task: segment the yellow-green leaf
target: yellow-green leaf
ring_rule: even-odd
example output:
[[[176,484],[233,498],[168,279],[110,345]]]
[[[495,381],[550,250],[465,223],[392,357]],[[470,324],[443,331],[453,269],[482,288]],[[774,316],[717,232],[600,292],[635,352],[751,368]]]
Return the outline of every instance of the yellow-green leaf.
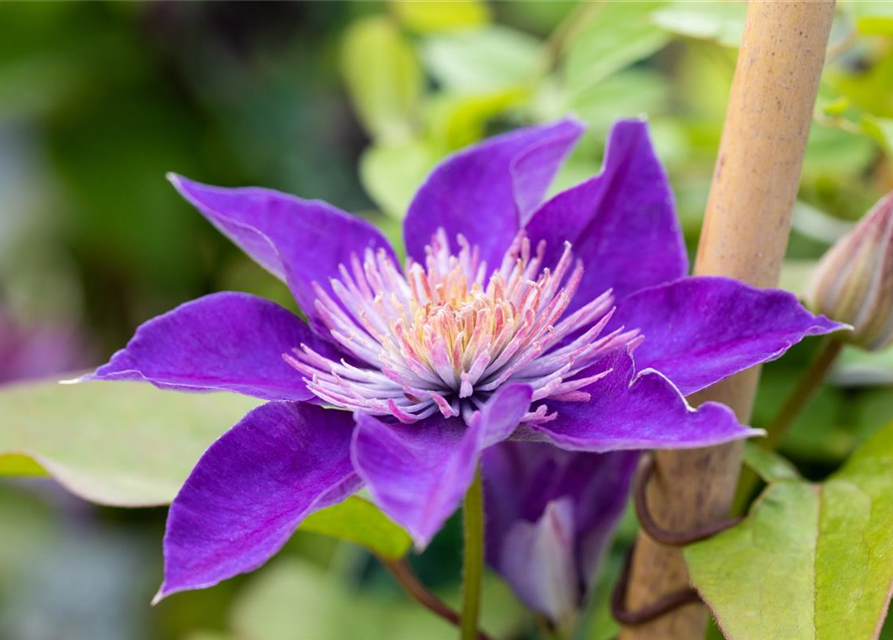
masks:
[[[386,517],[376,506],[359,497],[352,497],[342,502],[310,515],[301,523],[300,530],[345,540],[364,546],[378,555],[395,559],[404,556],[411,546],[411,539],[405,531]]]
[[[359,170],[361,182],[366,191],[384,213],[398,219],[403,219],[414,194],[437,159],[437,155],[427,141],[413,138],[405,141],[375,144],[367,148],[361,156]]]
[[[795,480],[800,479],[800,474],[791,462],[774,451],[770,451],[753,443],[746,443],[744,454],[744,462],[766,482],[776,482],[784,480]]]
[[[146,506],[167,504],[173,499],[191,469],[206,448],[260,401],[233,394],[185,394],[155,389],[147,384],[124,382],[88,382],[75,385],[61,385],[54,381],[17,384],[0,388],[0,474],[32,474],[44,469],[71,492],[92,502],[118,506]]]
[[[699,39],[713,40],[725,46],[738,47],[743,36],[747,5],[747,1],[724,1],[722,2],[709,2],[696,5],[685,3],[672,3],[656,11],[653,15],[653,22],[672,33]]]
[[[456,31],[480,26],[488,23],[491,18],[491,12],[489,6],[485,2],[477,0],[433,0],[420,1],[406,0],[391,0],[389,7],[394,14],[406,28],[421,33],[430,33]]]
[[[422,92],[424,78],[410,43],[392,20],[383,15],[359,20],[349,28],[344,38],[342,56],[342,72],[352,103],[361,122],[370,134],[384,138],[399,139],[406,136],[411,131],[413,113]]]
[[[447,89],[464,94],[487,93],[531,83],[536,80],[542,64],[542,43],[537,39],[521,31],[499,26],[492,26],[465,32],[431,37],[424,42],[422,50],[423,59],[428,70]]]
[[[670,34],[652,22],[652,13],[665,4],[659,1],[647,2],[597,2],[592,4],[593,10],[583,25],[578,28],[568,46],[565,62],[565,74],[568,90],[572,94],[585,91],[604,79],[638,61],[648,57],[663,47],[670,40]]]
[[[709,540],[687,547],[684,552],[693,583],[711,608],[728,640],[841,640],[875,640],[885,617],[893,576],[893,423],[862,445],[843,468],[820,485],[794,479],[780,480],[769,486],[742,524]]]

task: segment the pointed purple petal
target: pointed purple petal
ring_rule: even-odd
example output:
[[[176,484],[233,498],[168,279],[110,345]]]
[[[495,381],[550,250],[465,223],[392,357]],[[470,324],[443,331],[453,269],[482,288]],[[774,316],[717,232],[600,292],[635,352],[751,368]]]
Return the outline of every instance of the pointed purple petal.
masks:
[[[356,415],[357,428],[353,441],[353,460],[358,473],[367,484],[376,503],[396,521],[408,530],[419,549],[424,548],[459,505],[472,480],[482,450],[506,439],[513,433],[529,408],[532,389],[525,384],[511,384],[500,388],[474,416],[469,426],[457,418],[446,419],[436,416],[408,425],[382,422],[376,418],[360,413]]]
[[[624,349],[617,349],[586,371],[586,376],[609,370],[607,375],[582,390],[591,394],[590,402],[556,402],[546,403],[559,414],[554,421],[527,427],[561,448],[580,451],[601,452],[621,450],[691,448],[707,446],[758,435],[763,432],[740,426],[734,414],[728,407],[712,402],[704,403],[696,410],[689,406],[679,391],[667,378],[654,370],[643,370],[634,376],[633,359]]]
[[[567,452],[547,444],[524,442],[505,442],[486,451],[483,455],[488,561],[509,583],[522,600],[535,610],[559,622],[576,608],[595,579],[597,565],[609,542],[626,503],[630,484],[638,457],[638,452],[615,452],[604,454]]]
[[[307,200],[265,188],[222,188],[202,184],[171,174],[170,179],[179,192],[225,235],[271,273],[286,281],[303,312],[311,317],[315,316],[314,302],[316,297],[311,285],[315,281],[330,292],[329,278],[338,276],[338,265],[349,265],[352,252],[361,257],[366,249],[381,249],[394,256],[388,240],[371,224],[319,200]]]
[[[489,447],[509,438],[515,430],[530,407],[533,390],[528,384],[512,383],[499,388],[491,397],[473,419],[475,425],[480,426],[481,449]]]
[[[404,225],[404,235],[408,255],[419,261],[425,260],[424,248],[439,227],[443,227],[455,251],[459,249],[454,240],[457,234],[463,234],[471,243],[480,245],[482,259],[486,260],[491,271],[498,266],[504,253],[530,213],[540,204],[557,169],[584,129],[578,121],[565,120],[555,124],[522,129],[492,138],[451,155],[436,167],[419,190],[410,206]]]
[[[647,123],[639,120],[624,120],[614,125],[608,140],[603,170],[599,175],[557,195],[541,207],[525,227],[533,245],[540,240],[547,241],[545,264],[555,264],[562,254],[565,240],[572,243],[575,257],[581,259],[586,270],[579,289],[569,309],[573,311],[612,287],[618,299],[639,289],[685,276],[688,267],[683,238],[675,213],[672,194],[665,171],[656,156],[649,139]]]
[[[635,351],[636,363],[640,369],[653,368],[665,375],[687,396],[731,375],[760,363],[779,358],[787,349],[807,336],[827,334],[846,327],[809,312],[799,302],[795,296],[785,291],[756,289],[733,279],[715,277],[691,277],[643,290],[619,303],[612,325],[640,329],[646,340]]]
[[[179,591],[210,587],[230,577],[258,568],[280,549],[293,533],[303,518],[312,512],[340,501],[361,486],[350,462],[350,441],[353,422],[350,413],[297,403],[269,403],[254,410],[212,445],[199,461],[171,506],[164,540],[165,580],[155,601]]]
[[[365,414],[357,414],[352,449],[353,462],[358,474],[367,484],[374,501],[392,518],[407,529],[420,550],[426,546],[448,518],[458,507],[474,476],[479,452],[479,427],[466,427],[462,420],[433,417],[410,425],[385,423]]]
[[[520,599],[536,612],[543,614],[556,621],[568,620],[577,607],[580,600],[579,577],[575,561],[575,524],[572,499],[563,497],[548,503],[540,518],[534,522],[519,520],[513,523],[502,542],[499,565],[504,576]]]
[[[243,293],[224,292],[206,296],[182,305],[141,325],[129,343],[87,379],[148,381],[157,387],[185,391],[231,391],[270,400],[307,400],[315,397],[307,390],[300,373],[286,363],[282,356],[303,343],[336,357],[334,349],[316,337],[299,317],[272,302]]]

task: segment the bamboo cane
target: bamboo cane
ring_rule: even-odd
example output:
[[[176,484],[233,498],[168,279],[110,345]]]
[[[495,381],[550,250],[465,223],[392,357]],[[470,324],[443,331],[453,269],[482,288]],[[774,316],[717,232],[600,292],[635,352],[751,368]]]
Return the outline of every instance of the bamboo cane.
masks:
[[[776,287],[788,239],[792,211],[798,188],[805,149],[834,10],[834,0],[793,1],[775,0],[751,0],[748,7],[745,31],[737,63],[694,271],[696,275],[727,275],[760,287]],[[707,449],[659,452],[647,499],[656,521],[666,529],[685,531],[727,516],[740,468],[742,447],[736,443]],[[640,532],[632,565],[626,607],[633,611],[666,594],[686,588],[690,580],[680,551],[659,545]],[[701,604],[690,604],[643,626],[624,628],[620,640],[698,640],[704,637],[708,612]],[[749,420],[760,369],[753,368],[700,393],[691,400],[696,404],[710,399],[730,405],[744,424]]]

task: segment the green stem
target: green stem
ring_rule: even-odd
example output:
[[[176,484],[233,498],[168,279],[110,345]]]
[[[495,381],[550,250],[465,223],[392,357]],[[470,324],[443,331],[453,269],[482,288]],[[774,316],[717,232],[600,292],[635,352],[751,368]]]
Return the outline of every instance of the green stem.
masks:
[[[784,439],[791,426],[823,381],[842,350],[843,343],[833,337],[826,339],[815,358],[781,408],[767,428],[767,437],[758,443],[761,447],[771,450],[776,449]]]
[[[772,451],[780,446],[792,425],[824,380],[842,350],[843,343],[833,337],[829,337],[820,348],[816,356],[810,365],[767,428],[767,437],[755,442],[757,446]],[[759,478],[753,471],[746,467],[742,471],[739,481],[732,513],[742,514],[746,512],[751,497],[758,483]]]
[[[480,467],[477,468],[474,479],[465,496],[463,507],[464,535],[464,553],[463,576],[464,583],[461,625],[461,640],[476,640],[478,636],[478,621],[480,610],[481,589],[484,560],[484,532],[483,493]]]

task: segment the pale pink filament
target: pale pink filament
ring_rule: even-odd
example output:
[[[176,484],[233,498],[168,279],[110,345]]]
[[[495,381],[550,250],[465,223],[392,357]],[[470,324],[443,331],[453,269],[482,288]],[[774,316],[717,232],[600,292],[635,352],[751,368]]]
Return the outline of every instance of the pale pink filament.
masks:
[[[439,412],[446,417],[460,416],[467,421],[497,388],[511,382],[523,382],[534,388],[533,400],[589,401],[589,393],[582,389],[607,373],[579,375],[607,351],[626,344],[632,349],[642,340],[637,331],[620,329],[601,335],[614,310],[611,290],[562,318],[584,275],[581,263],[574,264],[569,242],[554,270],[542,267],[545,243],[541,241],[532,255],[529,239],[521,232],[507,251],[499,268],[490,277],[477,249],[459,235],[460,253],[452,255],[446,233],[440,228],[427,248],[424,266],[409,259],[402,272],[384,251],[366,250],[362,261],[354,254],[349,265],[340,265],[340,278],[330,281],[335,299],[316,284],[318,315],[333,337],[356,364],[327,359],[304,345],[283,357],[306,377],[308,388],[326,403],[375,415],[389,415],[409,424]],[[524,417],[527,422],[543,422],[554,418],[542,404]]]

